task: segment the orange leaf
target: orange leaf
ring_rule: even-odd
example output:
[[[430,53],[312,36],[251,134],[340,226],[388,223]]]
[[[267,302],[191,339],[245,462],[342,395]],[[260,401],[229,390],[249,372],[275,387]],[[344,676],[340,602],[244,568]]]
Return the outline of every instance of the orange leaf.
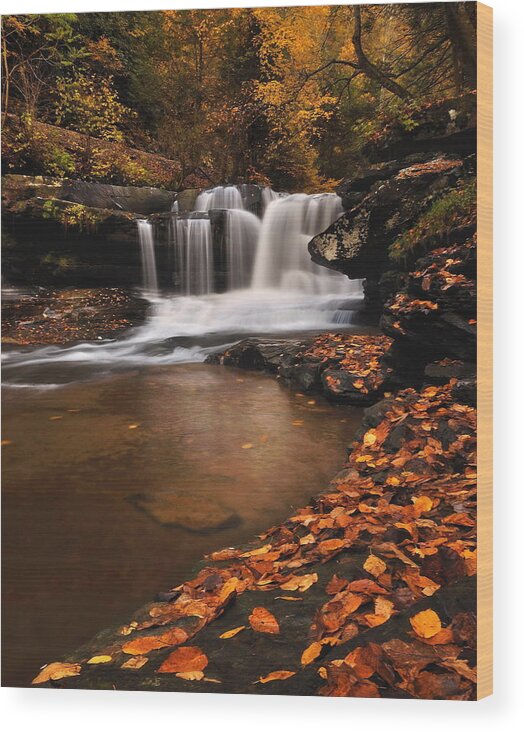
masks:
[[[164,661],[158,670],[159,673],[183,673],[199,671],[203,671],[208,664],[208,658],[198,647],[182,646],[171,653]]]
[[[140,655],[172,645],[177,645],[184,642],[188,639],[188,634],[182,629],[176,627],[157,636],[145,636],[133,639],[122,646],[122,651],[127,654],[132,655]]]
[[[285,670],[280,670],[269,673],[267,676],[259,678],[258,682],[253,683],[260,683],[264,684],[273,681],[279,680],[283,680],[295,676],[296,672]]]
[[[253,630],[257,632],[272,634],[277,634],[281,631],[277,620],[271,612],[262,607],[255,607],[249,617],[249,622]]]

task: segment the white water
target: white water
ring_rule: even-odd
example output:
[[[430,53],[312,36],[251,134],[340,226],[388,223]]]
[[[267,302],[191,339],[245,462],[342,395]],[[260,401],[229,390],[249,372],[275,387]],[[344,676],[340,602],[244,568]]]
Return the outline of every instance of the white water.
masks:
[[[250,212],[237,209],[227,210],[226,219],[226,257],[228,265],[228,290],[242,289],[249,286],[251,279],[261,225],[260,219]]]
[[[159,296],[152,225],[145,221],[138,221],[139,236],[143,267],[144,295],[152,304],[146,324],[132,330],[125,339],[66,347],[46,347],[29,353],[12,351],[4,354],[4,371],[13,385],[25,386],[36,380],[49,388],[55,385],[58,363],[61,380],[68,381],[125,367],[203,361],[209,353],[248,335],[272,335],[324,330],[351,326],[352,310],[347,304],[362,297],[361,283],[312,263],[307,247],[309,240],[329,226],[342,212],[340,199],[332,194],[280,196],[269,189],[262,190],[262,204],[266,206],[262,221],[242,208],[241,190],[231,185],[200,193],[195,207],[209,206],[204,213],[196,211],[188,217],[172,217],[172,242],[175,265],[175,293]],[[218,202],[226,209],[225,244],[227,263],[227,292],[213,293],[214,260],[211,222],[208,213]]]
[[[209,294],[213,288],[213,246],[210,220],[206,218],[191,218],[173,220],[175,270],[181,279],[180,286],[180,292],[186,295],[202,295]]]
[[[219,186],[212,189],[201,192],[196,199],[195,207],[195,211],[207,211],[213,209],[243,209],[243,203],[241,193],[237,186],[230,185],[228,186]]]
[[[345,276],[314,264],[310,257],[307,246],[312,237],[326,229],[343,211],[339,197],[333,194],[308,195],[304,194],[295,194],[270,201],[265,212],[258,244],[252,283],[254,288],[280,288],[315,294],[350,294],[350,282]]]
[[[143,288],[146,294],[156,296],[158,292],[158,285],[155,252],[153,232],[153,228],[152,224],[144,220],[138,220],[137,223],[142,265],[143,281]]]

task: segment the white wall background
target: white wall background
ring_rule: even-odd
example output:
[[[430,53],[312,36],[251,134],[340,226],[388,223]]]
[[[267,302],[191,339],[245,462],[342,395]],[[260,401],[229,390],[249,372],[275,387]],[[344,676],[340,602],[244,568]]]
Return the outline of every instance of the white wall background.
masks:
[[[3,728],[19,732],[31,729],[40,732],[105,732],[111,730],[126,732],[164,730],[171,732],[233,732],[247,729],[251,732],[300,732],[313,729],[319,732],[389,732],[419,730],[423,732],[492,732],[494,727],[505,732],[522,729],[524,686],[524,509],[522,497],[524,493],[524,407],[522,397],[524,389],[523,316],[524,282],[524,196],[523,187],[524,169],[523,52],[523,0],[489,0],[494,9],[495,43],[495,461],[495,594],[495,696],[478,703],[233,696],[202,694],[170,694],[47,690],[41,689],[1,689]],[[238,0],[152,0],[3,0],[2,14],[22,13],[139,10],[202,7],[335,4],[328,0],[242,2]]]

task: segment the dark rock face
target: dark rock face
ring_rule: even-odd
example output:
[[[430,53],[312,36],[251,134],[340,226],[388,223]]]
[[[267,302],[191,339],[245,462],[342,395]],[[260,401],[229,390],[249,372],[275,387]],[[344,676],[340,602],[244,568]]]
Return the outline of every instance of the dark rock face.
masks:
[[[442,192],[454,187],[463,171],[463,161],[438,155],[427,162],[417,163],[399,170],[392,177],[374,184],[370,191],[358,205],[335,221],[326,231],[313,238],[309,244],[309,251],[314,262],[342,272],[351,278],[378,278],[386,267],[389,247],[401,233],[411,226],[420,215]]]
[[[156,207],[169,207],[173,194],[158,189],[122,187],[38,177],[8,175],[3,178],[2,205],[4,276],[13,285],[42,285],[50,287],[80,286],[84,287],[125,286],[138,286],[141,280],[141,269],[136,222],[146,211]],[[138,214],[124,208],[132,205],[137,208]]]
[[[51,198],[78,204],[91,208],[129,212],[143,216],[158,212],[170,210],[176,194],[172,191],[151,187],[121,186],[89,182],[78,180],[59,179],[41,176],[10,175],[3,176],[2,185],[3,206],[8,211],[19,201],[34,198]]]

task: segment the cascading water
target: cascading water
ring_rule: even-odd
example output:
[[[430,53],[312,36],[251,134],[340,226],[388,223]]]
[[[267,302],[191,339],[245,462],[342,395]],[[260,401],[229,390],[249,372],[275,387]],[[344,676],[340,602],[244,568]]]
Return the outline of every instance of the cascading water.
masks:
[[[142,262],[144,295],[151,300],[151,311],[147,322],[123,339],[63,348],[52,346],[29,353],[13,351],[5,353],[4,373],[12,374],[11,384],[25,386],[25,367],[38,369],[40,380],[46,380],[46,364],[62,364],[72,380],[87,373],[128,366],[203,361],[207,354],[248,335],[266,335],[318,331],[350,326],[355,300],[362,297],[361,284],[313,263],[307,249],[308,240],[329,226],[342,212],[340,198],[333,194],[279,194],[267,188],[258,190],[258,210],[262,211],[262,220],[246,209],[248,200],[253,203],[253,186],[223,186],[203,192],[197,197],[194,211],[188,215],[173,211],[170,216],[170,254],[173,270],[174,291],[159,296],[153,225],[146,220],[137,221]],[[224,292],[217,292],[217,269],[225,266],[227,276],[221,280]],[[163,245],[159,242],[157,249],[160,268],[160,253]]]
[[[308,195],[304,194],[294,194],[287,197],[273,200],[269,203],[264,216],[258,244],[252,283],[253,288],[281,288],[321,294],[349,294],[349,280],[344,276],[314,264],[310,257],[307,246],[312,237],[326,229],[342,212],[341,199],[333,194]]]
[[[196,199],[195,207],[195,211],[208,211],[212,209],[243,209],[243,204],[241,192],[237,186],[229,185],[231,186],[220,186],[201,192]]]
[[[143,288],[146,294],[153,296],[157,295],[158,291],[158,284],[154,240],[153,231],[153,227],[151,223],[145,220],[138,220],[137,223],[142,265],[143,281]]]
[[[234,290],[244,288],[250,284],[259,233],[261,226],[260,219],[250,212],[236,209],[229,209],[226,214],[226,228],[225,232],[226,242],[226,258],[228,269],[227,274],[228,290]]]
[[[211,226],[209,218],[191,217],[184,219],[177,219],[173,221],[175,271],[180,279],[179,286],[179,291],[185,295],[204,295],[212,292],[213,274],[213,255]]]

